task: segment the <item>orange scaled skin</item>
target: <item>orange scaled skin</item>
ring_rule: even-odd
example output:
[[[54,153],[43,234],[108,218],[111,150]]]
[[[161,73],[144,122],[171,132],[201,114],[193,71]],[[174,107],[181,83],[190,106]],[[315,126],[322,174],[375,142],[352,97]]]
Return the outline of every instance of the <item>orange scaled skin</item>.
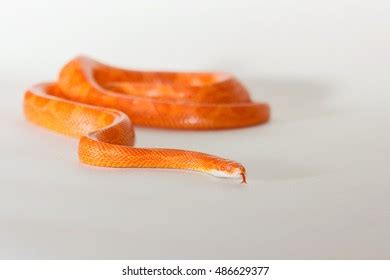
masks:
[[[57,83],[40,84],[31,88],[26,92],[24,100],[24,111],[28,120],[39,125],[66,135],[80,138],[79,155],[81,162],[92,165],[110,167],[163,168],[186,169],[205,172],[219,177],[242,177],[242,182],[246,182],[245,168],[239,163],[203,153],[173,149],[145,148],[134,148],[135,136],[131,121],[137,125],[153,127],[181,129],[217,129],[243,127],[268,122],[270,111],[268,104],[252,102],[246,89],[230,75],[219,73],[187,73],[130,71],[105,65],[85,57],[78,57],[70,62],[62,69]]]

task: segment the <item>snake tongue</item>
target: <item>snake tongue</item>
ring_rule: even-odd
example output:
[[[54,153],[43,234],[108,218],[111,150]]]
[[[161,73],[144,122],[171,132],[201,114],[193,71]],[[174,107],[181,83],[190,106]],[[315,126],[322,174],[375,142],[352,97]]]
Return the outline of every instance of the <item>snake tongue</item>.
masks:
[[[242,182],[240,183],[247,184],[246,177],[245,173],[241,173],[242,178]]]

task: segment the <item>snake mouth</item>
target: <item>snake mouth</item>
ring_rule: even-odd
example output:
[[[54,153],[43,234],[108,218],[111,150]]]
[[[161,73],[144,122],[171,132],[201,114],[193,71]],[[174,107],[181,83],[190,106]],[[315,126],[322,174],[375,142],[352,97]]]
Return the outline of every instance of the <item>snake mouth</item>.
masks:
[[[246,177],[245,173],[243,172],[241,173],[240,174],[242,178],[242,182],[241,183],[243,184],[247,184]]]

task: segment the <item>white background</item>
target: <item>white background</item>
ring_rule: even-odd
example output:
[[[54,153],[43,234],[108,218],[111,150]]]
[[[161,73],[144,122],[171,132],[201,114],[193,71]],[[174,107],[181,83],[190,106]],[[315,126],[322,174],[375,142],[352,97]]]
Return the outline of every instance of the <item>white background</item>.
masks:
[[[2,0],[0,12],[0,117],[1,121],[0,156],[0,258],[132,258],[136,259],[163,258],[265,258],[269,259],[312,258],[390,258],[390,174],[389,170],[390,144],[390,3],[384,0],[292,1],[221,1],[6,1]],[[197,150],[238,160],[248,168],[248,184],[245,188],[235,182],[184,171],[113,169],[94,168],[81,165],[77,158],[77,140],[50,133],[25,121],[22,112],[23,91],[33,83],[55,79],[62,65],[77,54],[85,54],[111,64],[134,69],[165,70],[216,70],[234,73],[248,86],[254,99],[270,102],[272,109],[272,121],[266,125],[244,129],[215,132],[183,132],[136,128],[138,146],[169,147]]]

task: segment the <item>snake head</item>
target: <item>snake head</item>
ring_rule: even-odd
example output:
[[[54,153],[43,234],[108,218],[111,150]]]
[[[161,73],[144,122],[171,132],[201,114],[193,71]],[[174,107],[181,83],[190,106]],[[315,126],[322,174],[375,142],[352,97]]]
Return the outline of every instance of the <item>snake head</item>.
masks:
[[[246,177],[246,171],[244,166],[239,163],[232,161],[227,161],[219,165],[217,169],[212,170],[211,174],[214,176],[218,177],[233,178],[240,178],[242,179],[241,183],[247,184]]]

